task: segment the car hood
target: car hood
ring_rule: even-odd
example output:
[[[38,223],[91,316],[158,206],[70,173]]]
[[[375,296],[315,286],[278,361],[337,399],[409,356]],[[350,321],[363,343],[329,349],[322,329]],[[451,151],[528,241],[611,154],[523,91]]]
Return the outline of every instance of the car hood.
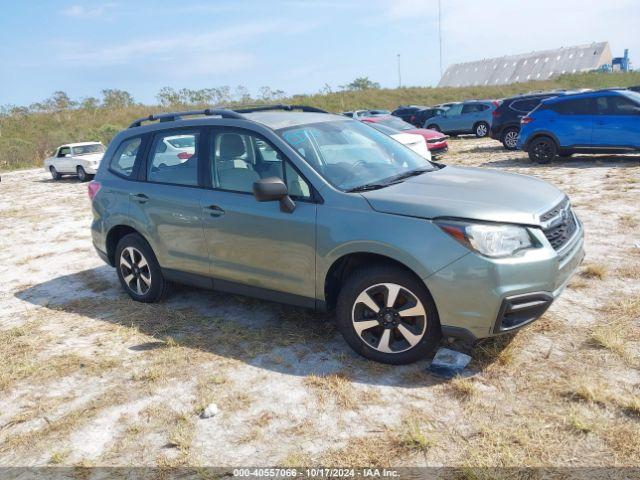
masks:
[[[411,177],[400,183],[383,188],[362,193],[373,209],[379,212],[430,219],[440,217],[450,217],[519,224],[539,224],[539,215],[555,206],[565,197],[564,193],[549,183],[533,177],[476,168],[446,166],[438,170]]]

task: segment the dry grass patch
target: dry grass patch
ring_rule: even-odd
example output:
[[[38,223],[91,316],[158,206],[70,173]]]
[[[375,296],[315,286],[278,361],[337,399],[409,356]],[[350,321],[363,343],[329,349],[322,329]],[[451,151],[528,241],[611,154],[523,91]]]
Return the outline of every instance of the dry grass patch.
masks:
[[[597,326],[592,332],[590,336],[590,341],[593,346],[611,351],[627,361],[631,358],[627,350],[627,345],[628,339],[625,326],[622,322],[613,322],[608,324]]]
[[[0,332],[0,357],[3,361],[3,366],[0,370],[0,390],[7,391],[17,383],[28,379],[32,383],[42,383],[80,372],[88,376],[94,376],[101,375],[114,368],[121,365],[121,360],[115,357],[103,358],[87,357],[75,354],[56,355],[44,358],[43,346],[53,342],[54,338],[50,333],[44,332],[39,328],[40,322],[34,321],[19,327]]]
[[[339,408],[352,410],[357,409],[360,403],[358,400],[359,396],[355,390],[351,381],[344,373],[337,373],[326,375],[309,375],[304,380],[305,385],[315,392],[318,398],[322,403],[326,403],[332,398]]]
[[[621,226],[625,228],[630,229],[634,228],[638,226],[638,221],[635,217],[634,215],[628,214],[624,214],[619,217],[619,222]]]
[[[4,453],[9,451],[15,454],[20,451],[25,452],[31,452],[57,443],[68,436],[72,431],[76,430],[93,419],[104,409],[124,401],[127,397],[127,391],[122,387],[118,386],[106,391],[82,406],[70,411],[54,420],[48,420],[44,427],[9,436],[0,446],[0,452]]]
[[[590,432],[594,429],[593,425],[580,411],[576,410],[572,410],[569,414],[567,420],[567,424],[571,430],[581,434],[585,434]]]
[[[616,272],[619,276],[636,280],[640,280],[640,264],[629,264],[631,265],[626,265],[622,267],[618,268]]]
[[[605,278],[607,271],[606,266],[601,264],[590,264],[584,266],[580,272],[580,275],[585,278],[596,279],[601,279]]]
[[[460,400],[468,400],[476,394],[477,390],[475,385],[473,379],[469,378],[465,378],[460,376],[456,376],[447,383],[448,389],[454,397]]]
[[[358,467],[388,467],[394,465],[398,465],[409,453],[405,447],[408,437],[402,438],[396,433],[387,431],[383,432],[377,432],[368,436],[353,438],[344,447],[329,450],[322,455],[317,463],[324,466],[331,467],[360,466]]]
[[[635,396],[628,399],[628,397],[623,399],[618,403],[624,413],[627,415],[635,417],[640,417],[640,397]]]
[[[605,385],[595,378],[594,377],[583,377],[578,377],[570,380],[567,386],[564,390],[564,395],[568,398],[574,401],[579,401],[596,404],[602,406],[606,405],[610,399],[610,394]]]

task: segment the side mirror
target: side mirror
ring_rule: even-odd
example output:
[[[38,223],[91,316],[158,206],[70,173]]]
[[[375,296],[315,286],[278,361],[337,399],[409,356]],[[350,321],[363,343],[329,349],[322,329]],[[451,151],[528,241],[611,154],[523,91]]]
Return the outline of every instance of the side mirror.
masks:
[[[72,155],[68,153],[63,156],[66,158],[71,158],[72,156]]]
[[[282,179],[275,177],[269,177],[254,182],[253,189],[254,196],[258,202],[280,201],[280,210],[287,213],[290,213],[294,211],[296,206],[292,199],[289,196],[287,187]]]

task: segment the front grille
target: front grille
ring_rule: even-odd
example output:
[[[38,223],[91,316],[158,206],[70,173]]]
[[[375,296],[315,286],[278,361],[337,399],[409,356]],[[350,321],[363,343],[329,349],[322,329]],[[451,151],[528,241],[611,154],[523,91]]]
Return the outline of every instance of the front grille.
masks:
[[[544,223],[560,215],[561,211],[567,207],[568,203],[568,198],[566,198],[556,206],[542,215],[540,217],[540,221]]]
[[[567,202],[565,209],[561,210],[556,216],[551,218],[551,226],[543,230],[546,237],[554,249],[557,250],[561,249],[573,236],[577,228],[577,221],[570,207]]]
[[[437,138],[432,138],[427,140],[427,143],[439,143],[445,140],[445,137],[439,137]]]

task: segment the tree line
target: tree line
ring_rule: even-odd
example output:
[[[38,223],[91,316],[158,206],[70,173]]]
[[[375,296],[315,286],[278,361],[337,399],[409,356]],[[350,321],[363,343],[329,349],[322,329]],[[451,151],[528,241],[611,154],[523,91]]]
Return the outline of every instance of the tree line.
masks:
[[[164,87],[155,95],[158,105],[165,107],[188,105],[217,105],[270,103],[285,100],[286,94],[282,89],[274,89],[268,86],[260,87],[254,95],[245,86],[239,85],[234,88],[226,86],[198,89]],[[130,107],[137,104],[133,96],[128,91],[117,89],[105,89],[100,92],[100,97],[89,96],[75,101],[65,91],[56,91],[48,99],[25,106],[7,105],[0,107],[0,115],[5,116],[30,113],[54,113],[72,109],[96,110],[101,108],[106,109],[120,109]],[[339,91],[359,91],[380,88],[380,84],[372,81],[367,77],[360,77],[347,84],[338,87]],[[330,85],[326,84],[318,93],[326,95],[334,93]]]

